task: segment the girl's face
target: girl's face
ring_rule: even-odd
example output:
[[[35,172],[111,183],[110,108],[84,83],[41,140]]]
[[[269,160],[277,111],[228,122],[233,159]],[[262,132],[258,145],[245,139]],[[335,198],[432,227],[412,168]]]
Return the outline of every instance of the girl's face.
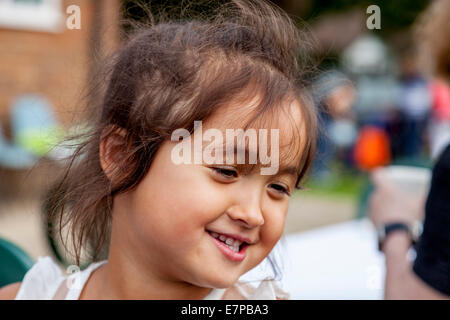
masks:
[[[288,109],[292,118],[282,114],[272,128],[279,128],[280,161],[279,170],[276,175],[261,175],[259,167],[255,167],[251,170],[241,170],[243,166],[235,165],[183,164],[175,164],[171,158],[172,150],[178,142],[167,141],[162,144],[155,157],[147,175],[134,190],[115,198],[114,207],[126,208],[123,222],[120,227],[126,234],[129,250],[143,262],[150,272],[168,280],[185,282],[201,287],[225,288],[235,283],[240,276],[256,266],[268,255],[282,235],[290,194],[294,189],[296,174],[285,169],[297,168],[300,159],[289,156],[289,141],[294,136],[292,122],[293,118],[295,128],[301,127],[300,105],[292,103]],[[203,130],[210,128],[219,129],[225,138],[225,129],[236,128],[236,115],[242,116],[242,105],[239,113],[233,112],[233,107],[229,106],[203,122]],[[302,146],[299,140],[297,147]],[[228,242],[229,246],[222,242]]]

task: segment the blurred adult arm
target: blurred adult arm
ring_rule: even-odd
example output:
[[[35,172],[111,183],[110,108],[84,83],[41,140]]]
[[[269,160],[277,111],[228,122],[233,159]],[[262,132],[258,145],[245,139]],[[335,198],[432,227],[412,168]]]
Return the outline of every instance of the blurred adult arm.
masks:
[[[382,249],[385,255],[386,267],[385,290],[385,299],[448,299],[447,295],[436,289],[435,283],[426,281],[413,270],[413,263],[408,257],[408,252],[411,245],[411,241],[407,233],[399,230],[389,234],[386,238]],[[375,226],[396,222],[403,222],[408,224],[418,220],[423,220],[424,210],[424,199],[417,198],[405,193],[386,178],[380,170],[375,170],[372,174],[372,179],[375,186],[375,190],[370,201],[370,217]],[[429,225],[425,224],[425,235],[436,232],[434,230],[430,230]],[[449,278],[450,274],[450,268],[446,274],[439,275],[445,280],[445,277]],[[434,272],[433,268],[425,268],[427,274],[431,274]],[[446,196],[447,207],[450,207],[450,197]],[[434,215],[427,212],[428,222]],[[433,190],[433,186],[426,204],[430,203],[431,195]],[[437,243],[437,247],[447,246],[445,243]],[[423,251],[418,250],[418,257],[423,255]],[[443,225],[441,232],[445,232],[445,228],[450,228]],[[433,178],[432,186],[436,184]],[[419,242],[423,242],[422,238]]]
[[[448,299],[447,297],[426,283],[413,272],[412,267],[412,262],[407,258],[407,254],[410,247],[410,240],[405,233],[397,232],[387,237],[383,247],[383,250],[385,254],[386,266],[385,291],[385,299],[389,300],[394,299]]]

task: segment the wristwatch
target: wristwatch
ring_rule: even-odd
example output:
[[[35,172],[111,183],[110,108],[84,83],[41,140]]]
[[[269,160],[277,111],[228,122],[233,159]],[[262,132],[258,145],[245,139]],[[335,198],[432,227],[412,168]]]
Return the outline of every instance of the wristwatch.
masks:
[[[411,245],[415,246],[419,240],[423,230],[423,225],[421,221],[416,221],[412,223],[396,222],[382,225],[377,228],[378,240],[378,249],[381,251],[386,238],[390,233],[399,231],[406,232],[411,240]]]

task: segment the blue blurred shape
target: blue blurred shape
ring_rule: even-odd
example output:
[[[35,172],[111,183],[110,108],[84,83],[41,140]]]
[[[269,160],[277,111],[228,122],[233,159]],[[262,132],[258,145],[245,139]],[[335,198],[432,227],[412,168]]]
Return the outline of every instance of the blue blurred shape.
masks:
[[[11,110],[11,119],[12,137],[15,144],[27,150],[37,156],[43,156],[53,148],[58,142],[60,138],[60,128],[52,109],[50,102],[43,96],[29,94],[31,95],[22,95],[13,102]]]
[[[15,145],[8,143],[4,137],[2,129],[0,124],[0,166],[5,168],[16,169],[28,168],[32,166],[36,163],[36,157],[35,157],[27,151]]]

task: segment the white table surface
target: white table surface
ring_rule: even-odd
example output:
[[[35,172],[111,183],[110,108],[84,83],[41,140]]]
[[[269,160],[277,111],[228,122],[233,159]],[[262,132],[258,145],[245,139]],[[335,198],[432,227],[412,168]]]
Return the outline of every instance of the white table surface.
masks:
[[[385,274],[384,257],[377,249],[377,240],[374,228],[368,219],[361,219],[337,224],[300,233],[290,234],[285,237],[285,247],[284,252],[285,269],[282,280],[283,288],[290,293],[292,299],[382,299],[384,290],[384,278]]]

